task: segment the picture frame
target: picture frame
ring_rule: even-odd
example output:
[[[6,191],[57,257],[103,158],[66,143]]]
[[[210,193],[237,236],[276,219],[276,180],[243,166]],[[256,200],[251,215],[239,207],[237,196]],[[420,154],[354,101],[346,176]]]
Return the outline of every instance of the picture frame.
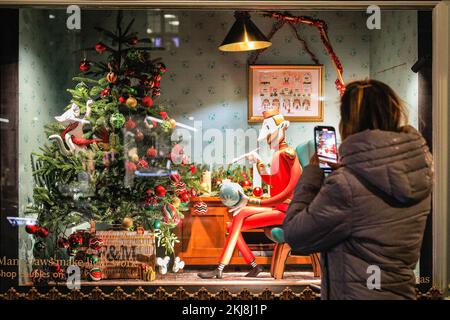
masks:
[[[248,123],[257,123],[263,121],[263,111],[268,109],[279,108],[280,112],[287,120],[295,122],[322,122],[324,113],[323,108],[323,65],[248,65]]]

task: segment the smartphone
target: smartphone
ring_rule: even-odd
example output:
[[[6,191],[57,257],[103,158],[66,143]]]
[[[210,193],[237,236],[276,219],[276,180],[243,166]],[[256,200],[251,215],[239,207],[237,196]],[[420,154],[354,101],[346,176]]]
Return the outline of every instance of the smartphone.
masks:
[[[337,145],[336,134],[335,128],[331,126],[317,126],[314,128],[315,142],[315,149],[317,156],[318,154],[320,168],[327,172],[331,172],[332,168],[325,162],[338,163]]]

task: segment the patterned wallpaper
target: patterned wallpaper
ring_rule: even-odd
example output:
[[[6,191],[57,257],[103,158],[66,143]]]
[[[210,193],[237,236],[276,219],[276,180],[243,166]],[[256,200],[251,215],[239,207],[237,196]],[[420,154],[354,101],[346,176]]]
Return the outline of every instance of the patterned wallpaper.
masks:
[[[411,71],[411,67],[418,60],[417,49],[417,12],[413,11],[392,11],[382,13],[382,21],[381,30],[374,30],[372,36],[370,55],[371,62],[370,77],[382,81],[391,86],[406,103],[408,107],[409,117],[409,123],[418,129],[418,74]]]

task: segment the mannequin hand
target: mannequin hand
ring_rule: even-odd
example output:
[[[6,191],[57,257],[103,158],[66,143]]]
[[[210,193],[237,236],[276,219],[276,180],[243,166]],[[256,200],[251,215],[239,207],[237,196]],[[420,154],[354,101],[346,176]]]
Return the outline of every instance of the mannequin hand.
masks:
[[[233,217],[237,215],[243,208],[247,206],[249,199],[249,198],[241,189],[239,192],[242,198],[241,202],[236,206],[231,208],[229,211],[229,212],[233,214]]]
[[[254,151],[251,152],[246,155],[246,159],[252,164],[256,163],[261,160],[260,156]]]

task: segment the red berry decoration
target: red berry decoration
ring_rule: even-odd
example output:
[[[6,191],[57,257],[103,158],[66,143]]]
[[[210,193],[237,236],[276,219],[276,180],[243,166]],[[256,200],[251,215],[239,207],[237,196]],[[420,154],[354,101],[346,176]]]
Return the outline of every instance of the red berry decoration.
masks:
[[[146,155],[150,158],[153,158],[157,156],[157,150],[153,147],[149,147],[151,148],[147,149]]]
[[[153,99],[149,96],[144,96],[141,101],[142,105],[148,108],[152,107],[153,103]]]
[[[122,97],[119,97],[119,102],[123,104],[126,103],[126,99],[127,100],[124,96],[120,96]]]
[[[164,197],[166,193],[166,189],[161,185],[159,185],[155,187],[155,192],[156,196],[160,197]]]
[[[39,226],[35,225],[26,225],[25,227],[25,231],[29,234],[36,234],[38,232],[39,228]]]
[[[136,45],[138,42],[138,38],[135,36],[133,36],[133,38],[132,36],[128,42],[130,45]]]
[[[106,46],[102,43],[100,42],[96,44],[95,49],[97,53],[102,54],[105,50],[106,52]]]
[[[45,238],[49,235],[49,232],[47,228],[43,227],[42,227],[40,228],[39,228],[36,234],[40,237]]]
[[[197,168],[193,163],[190,167],[190,171],[193,175],[194,174],[197,172]]]
[[[255,197],[259,197],[262,196],[263,192],[262,188],[260,187],[255,187],[252,192]]]
[[[89,70],[90,68],[90,62],[85,59],[84,60],[80,62],[79,69],[80,71],[84,72]]]

